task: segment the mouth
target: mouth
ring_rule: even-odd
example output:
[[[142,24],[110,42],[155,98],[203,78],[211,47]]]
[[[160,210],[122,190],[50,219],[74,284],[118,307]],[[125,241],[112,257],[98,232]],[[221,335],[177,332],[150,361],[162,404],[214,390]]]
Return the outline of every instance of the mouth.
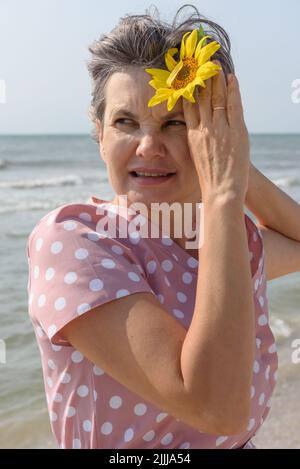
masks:
[[[135,171],[132,171],[129,173],[131,177],[136,183],[145,185],[160,184],[168,181],[173,178],[176,174],[177,173],[168,173],[165,175],[147,175],[139,174]]]

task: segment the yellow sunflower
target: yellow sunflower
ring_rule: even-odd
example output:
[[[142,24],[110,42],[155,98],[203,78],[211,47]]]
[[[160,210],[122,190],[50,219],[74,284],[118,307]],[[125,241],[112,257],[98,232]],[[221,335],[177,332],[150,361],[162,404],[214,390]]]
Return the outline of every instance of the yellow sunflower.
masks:
[[[156,94],[148,101],[148,107],[152,107],[168,99],[167,107],[168,111],[172,110],[180,96],[182,96],[192,103],[196,103],[193,95],[196,84],[206,88],[204,81],[217,74],[221,67],[208,60],[222,45],[214,41],[206,45],[206,39],[210,36],[203,36],[198,43],[199,31],[195,29],[191,32],[185,33],[181,41],[180,58],[178,64],[173,57],[178,51],[177,47],[169,49],[165,55],[165,62],[168,70],[149,68],[144,70],[152,76],[152,80],[148,83],[156,90]]]

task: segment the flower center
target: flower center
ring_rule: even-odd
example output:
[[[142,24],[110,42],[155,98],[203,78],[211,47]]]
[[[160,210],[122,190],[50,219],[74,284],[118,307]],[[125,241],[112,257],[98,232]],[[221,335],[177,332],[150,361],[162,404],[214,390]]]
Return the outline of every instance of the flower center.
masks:
[[[199,67],[198,62],[194,57],[187,57],[182,59],[183,65],[183,66],[172,83],[171,87],[177,90],[183,88],[189,83],[193,81],[196,76],[197,71]]]

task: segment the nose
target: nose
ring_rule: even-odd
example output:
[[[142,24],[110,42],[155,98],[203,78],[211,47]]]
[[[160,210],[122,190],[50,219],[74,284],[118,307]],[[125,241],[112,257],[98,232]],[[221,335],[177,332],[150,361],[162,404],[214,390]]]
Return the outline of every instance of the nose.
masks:
[[[159,136],[156,132],[145,132],[140,138],[138,146],[136,150],[136,155],[142,158],[150,158],[161,157],[165,156],[165,149],[164,145]]]

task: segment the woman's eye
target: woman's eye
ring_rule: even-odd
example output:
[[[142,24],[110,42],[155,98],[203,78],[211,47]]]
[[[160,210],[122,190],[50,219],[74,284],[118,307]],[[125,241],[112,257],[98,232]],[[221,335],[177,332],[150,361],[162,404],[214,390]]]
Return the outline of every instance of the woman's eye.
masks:
[[[121,123],[126,125],[129,121],[129,124],[134,122],[129,119],[123,118],[119,118],[121,119],[118,119],[114,122],[117,123]],[[128,122],[123,122],[126,121]]]
[[[171,120],[167,122],[167,126],[168,125],[171,123],[173,126],[175,122],[175,126],[181,125],[185,125],[185,122],[176,120]]]

